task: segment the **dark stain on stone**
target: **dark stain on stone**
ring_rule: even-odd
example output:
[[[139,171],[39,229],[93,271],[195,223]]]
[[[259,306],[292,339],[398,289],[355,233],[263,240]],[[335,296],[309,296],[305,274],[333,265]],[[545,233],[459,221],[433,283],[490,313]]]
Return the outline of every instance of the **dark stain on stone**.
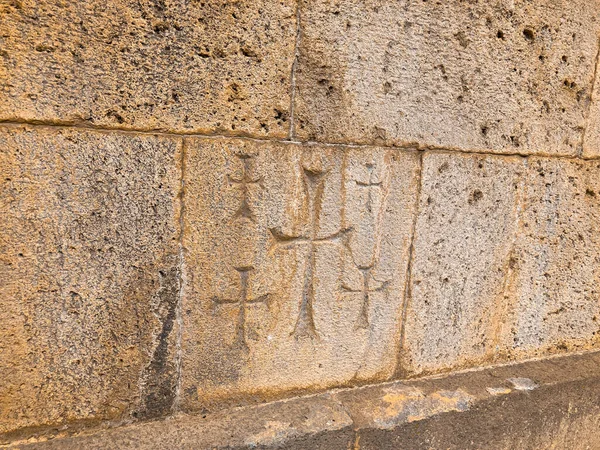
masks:
[[[179,276],[177,267],[173,266],[165,270],[159,270],[159,288],[157,293],[158,301],[155,312],[163,325],[157,338],[157,344],[150,362],[144,372],[142,379],[144,384],[142,396],[143,407],[134,416],[144,419],[155,418],[167,415],[172,412],[176,393],[176,370],[174,356],[169,350],[170,338],[174,327],[179,294]]]

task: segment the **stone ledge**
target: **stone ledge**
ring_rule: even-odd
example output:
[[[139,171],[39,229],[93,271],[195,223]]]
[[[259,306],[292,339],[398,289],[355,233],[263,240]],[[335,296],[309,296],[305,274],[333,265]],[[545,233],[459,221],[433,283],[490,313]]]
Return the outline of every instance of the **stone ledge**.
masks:
[[[49,450],[54,449],[209,449],[276,448],[299,449],[470,449],[597,448],[600,444],[600,436],[590,431],[600,426],[600,405],[597,401],[600,391],[600,351],[454,374],[443,377],[414,380],[332,391],[324,394],[232,410],[204,416],[183,416],[168,420],[127,426],[42,442],[13,443],[9,448]]]

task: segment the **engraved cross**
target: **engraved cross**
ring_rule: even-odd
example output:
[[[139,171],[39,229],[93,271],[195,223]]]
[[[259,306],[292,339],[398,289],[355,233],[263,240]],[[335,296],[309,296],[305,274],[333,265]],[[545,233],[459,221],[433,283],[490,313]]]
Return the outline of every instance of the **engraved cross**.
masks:
[[[366,166],[369,174],[369,178],[368,182],[355,181],[357,185],[368,189],[368,198],[366,203],[366,207],[368,212],[372,212],[372,187],[381,187],[382,183],[381,181],[375,182],[373,181],[374,165],[373,163],[367,163]]]
[[[228,181],[232,184],[240,187],[242,194],[242,202],[238,210],[234,216],[236,218],[241,217],[245,217],[254,222],[255,216],[249,202],[249,187],[254,184],[259,184],[262,180],[262,178],[253,179],[250,175],[252,155],[242,154],[237,154],[242,163],[242,174],[241,178],[235,178],[231,176],[228,176]]]
[[[297,236],[286,235],[275,229],[270,230],[275,242],[271,248],[278,247],[290,248],[294,245],[305,244],[309,246],[306,258],[302,296],[299,313],[292,335],[297,339],[306,337],[313,338],[318,338],[314,320],[315,283],[316,261],[316,247],[321,244],[332,243],[339,243],[350,230],[342,229],[335,233],[324,237],[318,237],[320,226],[321,213],[327,172],[323,171],[316,171],[303,168],[302,177],[304,190],[308,199],[309,222],[310,226],[308,231],[305,235]]]
[[[238,272],[240,279],[241,291],[240,298],[236,299],[226,299],[217,297],[213,297],[212,300],[215,304],[239,304],[238,316],[236,326],[236,332],[235,345],[240,348],[247,350],[248,348],[246,337],[246,310],[248,304],[263,302],[267,302],[269,299],[269,293],[255,298],[248,298],[248,281],[250,272],[255,268],[251,267],[237,267],[234,269]]]
[[[370,295],[371,293],[385,291],[391,281],[380,282],[380,286],[376,288],[371,288],[370,284],[371,272],[374,266],[368,266],[370,267],[359,268],[363,280],[361,289],[352,289],[345,285],[341,287],[347,292],[361,292],[362,296],[361,309],[356,324],[356,329],[364,329],[369,327],[369,317]]]

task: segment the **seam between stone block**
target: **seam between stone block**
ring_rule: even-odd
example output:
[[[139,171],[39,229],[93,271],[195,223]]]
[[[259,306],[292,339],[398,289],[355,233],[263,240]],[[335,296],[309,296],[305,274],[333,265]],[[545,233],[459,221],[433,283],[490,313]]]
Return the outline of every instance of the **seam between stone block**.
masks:
[[[296,33],[294,51],[294,59],[292,64],[290,80],[291,87],[290,100],[290,106],[289,110],[290,118],[288,137],[291,141],[295,136],[295,118],[294,114],[295,110],[296,76],[296,72],[298,64],[299,54],[299,49],[301,37],[300,7],[301,0],[297,0],[296,5]]]
[[[581,135],[581,141],[578,150],[578,157],[582,158],[584,153],[585,141],[588,128],[590,121],[590,117],[592,109],[593,103],[593,96],[595,92],[596,86],[596,82],[598,75],[598,70],[600,63],[600,37],[597,43],[597,51],[596,55],[591,88],[590,95],[590,100],[588,105],[585,119],[584,124],[584,128]]]
[[[394,145],[313,141],[309,140],[305,141],[272,137],[256,137],[248,135],[223,134],[211,133],[181,133],[172,131],[135,129],[96,127],[87,125],[47,121],[37,121],[33,122],[14,120],[0,120],[0,127],[13,127],[26,126],[34,128],[61,128],[102,133],[115,133],[127,135],[134,135],[159,136],[181,138],[216,139],[238,139],[261,143],[267,143],[271,142],[290,145],[315,146],[342,148],[368,149],[387,148],[393,150],[434,151],[461,154],[482,155],[504,157],[536,157],[571,160],[600,160],[600,156],[586,157],[575,155],[536,153],[502,152],[491,150],[479,150],[427,145],[416,143],[410,143]]]
[[[423,161],[425,152],[419,154],[418,174],[417,191],[415,197],[415,202],[413,207],[414,215],[411,230],[410,241],[407,266],[405,278],[405,284],[404,295],[401,310],[401,321],[399,341],[396,351],[397,362],[393,377],[396,378],[403,375],[403,354],[405,342],[406,316],[409,302],[412,300],[412,267],[414,255],[414,247],[417,224],[420,208],[420,202],[423,180]]]

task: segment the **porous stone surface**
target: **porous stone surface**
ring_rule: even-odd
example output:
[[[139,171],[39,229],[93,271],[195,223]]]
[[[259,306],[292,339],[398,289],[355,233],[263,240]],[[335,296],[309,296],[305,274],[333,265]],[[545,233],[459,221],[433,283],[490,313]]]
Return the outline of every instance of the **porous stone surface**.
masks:
[[[203,417],[183,416],[167,421],[130,426],[105,431],[87,436],[52,440],[41,443],[16,445],[21,449],[77,449],[102,450],[107,448],[128,449],[176,449],[180,450],[221,449],[271,449],[312,450],[347,449],[354,436],[351,419],[339,403],[323,397],[298,398],[288,402],[280,402],[253,407],[234,410]]]
[[[291,73],[296,35],[296,6],[293,0],[269,1],[222,1],[154,0],[146,2],[109,1],[61,2],[42,0],[3,1],[0,7],[0,76],[4,81],[0,90],[0,120],[44,121],[135,129],[163,129],[181,132],[204,132],[235,133],[282,137],[287,135],[291,88]]]
[[[596,80],[595,80],[590,109],[588,113],[588,120],[586,125],[586,129],[583,146],[583,156],[591,158],[600,156],[600,73],[598,69],[600,62],[596,61]]]
[[[597,369],[600,359],[597,352],[453,375],[435,379],[406,381],[336,391],[332,393],[237,409],[201,416],[184,416],[165,421],[130,426],[42,442],[32,440],[16,443],[8,448],[21,450],[82,449],[228,449],[312,449],[335,450],[362,449],[407,449],[446,450],[480,449],[527,450],[545,448],[591,449],[600,445],[595,429],[600,425],[600,408],[596,399],[600,393],[600,382]],[[515,387],[514,379],[527,384],[527,391]]]
[[[358,430],[354,448],[370,450],[438,450],[490,449],[495,450],[526,450],[555,448],[585,450],[600,447],[600,439],[595,431],[600,424],[600,408],[597,403],[597,396],[600,391],[600,381],[597,375],[598,353],[489,369],[484,371],[457,375],[435,380],[414,383],[411,387],[427,393],[432,398],[438,391],[450,396],[452,405],[457,395],[470,397],[462,406],[445,413],[429,416],[428,404],[418,410],[415,419],[402,420],[402,413],[412,412],[408,407],[400,408],[401,413],[397,424],[392,428],[369,426]],[[382,397],[378,400],[376,391],[369,396],[358,396],[354,405],[343,403],[353,420],[360,411],[370,416],[373,407],[387,411],[395,406],[394,399]],[[536,386],[531,389],[524,390],[516,388],[510,380],[518,379],[528,381],[528,386]],[[489,395],[490,386],[503,391],[500,395]],[[387,388],[373,387],[381,391]],[[422,412],[425,418],[419,417]]]
[[[185,161],[185,282],[183,298],[182,383],[182,405],[185,410],[210,409],[217,402],[257,401],[297,389],[319,389],[351,382],[383,380],[391,376],[396,368],[407,265],[418,183],[419,157],[416,152],[377,148],[359,149],[203,138],[186,140]]]
[[[501,347],[516,359],[568,351],[589,349],[597,346],[599,342],[600,305],[597,300],[600,290],[598,261],[600,250],[600,162],[543,158],[529,158],[525,188],[522,220],[512,259],[511,270],[506,276],[507,314],[503,322]]]
[[[482,363],[494,352],[505,311],[504,305],[505,275],[509,269],[511,253],[518,228],[519,196],[525,166],[523,158],[517,157],[474,155],[428,152],[423,159],[422,185],[415,231],[410,290],[407,300],[402,356],[402,374],[417,374]]]
[[[181,144],[178,139],[24,127],[0,127],[0,364],[0,425],[1,443],[16,436],[15,430],[29,431],[48,426],[91,424],[102,420],[163,415],[171,411],[175,390],[175,339],[177,324],[175,318],[179,287],[178,261],[180,161]]]
[[[300,138],[336,142],[404,144],[509,153],[525,153],[575,155],[580,150],[592,86],[600,25],[600,10],[597,0],[503,0],[462,2],[400,1],[305,1],[301,2],[301,39],[296,84],[295,132]]]

